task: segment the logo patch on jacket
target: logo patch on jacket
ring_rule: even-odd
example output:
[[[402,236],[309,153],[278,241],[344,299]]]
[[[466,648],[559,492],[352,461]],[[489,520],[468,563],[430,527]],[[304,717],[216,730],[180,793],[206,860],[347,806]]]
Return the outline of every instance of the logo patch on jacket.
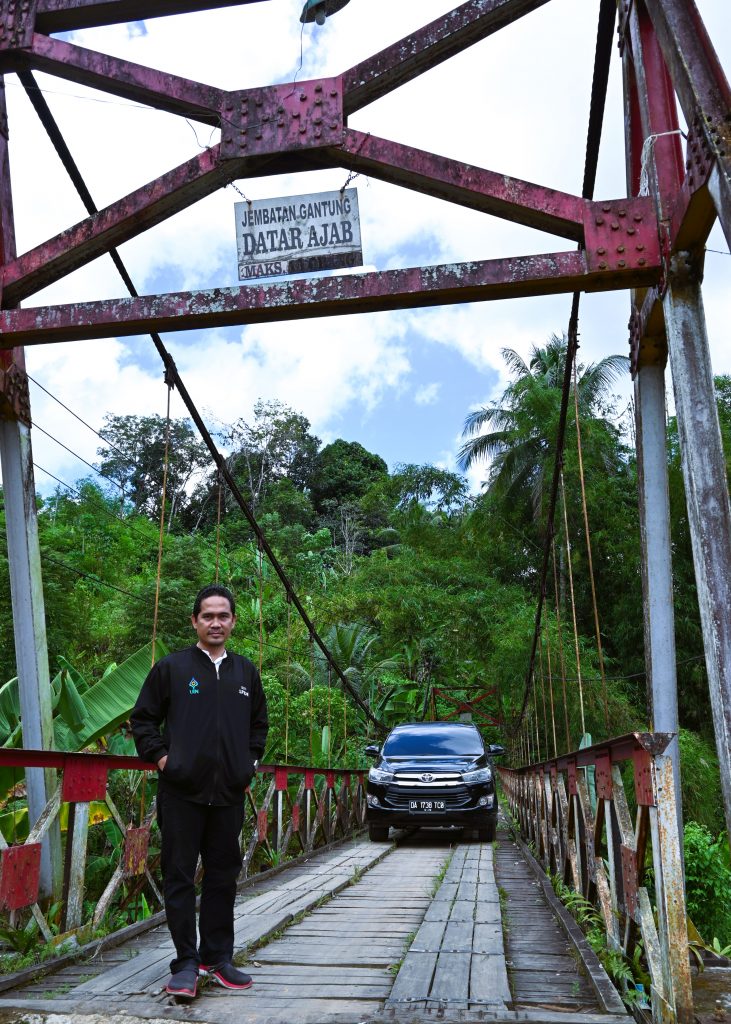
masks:
[[[239,694],[247,697],[249,696],[249,692],[247,688],[243,686],[241,686],[238,691]]]
[[[193,676],[189,683],[189,691],[191,695],[197,695],[199,692],[199,683]]]

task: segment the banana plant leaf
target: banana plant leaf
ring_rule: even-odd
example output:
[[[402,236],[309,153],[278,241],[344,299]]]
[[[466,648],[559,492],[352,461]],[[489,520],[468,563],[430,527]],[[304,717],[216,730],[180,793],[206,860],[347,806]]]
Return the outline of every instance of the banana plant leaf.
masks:
[[[63,669],[60,674],[59,698],[57,705],[57,713],[66,724],[74,731],[79,730],[83,725],[87,716],[86,706],[68,670]]]
[[[86,713],[83,725],[77,729],[71,729],[64,723],[57,720],[55,732],[58,749],[65,750],[80,750],[115,729],[128,718],[152,663],[152,643],[146,645],[121,664],[116,666],[86,691],[82,698]],[[157,639],[155,661],[169,652],[161,641]]]
[[[0,742],[4,743],[14,731],[20,720],[20,707],[18,685],[18,678],[14,677],[0,687]]]
[[[0,816],[0,831],[9,844],[25,842],[29,832],[28,811],[26,806],[3,812]],[[89,826],[107,822],[111,817],[111,813],[106,803],[93,801],[90,805],[89,814]],[[60,831],[65,832],[68,826],[68,804],[63,804],[59,812]]]
[[[59,656],[58,661],[63,671],[64,668],[69,674],[79,694],[82,694],[88,690],[90,685],[86,679],[76,667],[67,659],[63,656]]]

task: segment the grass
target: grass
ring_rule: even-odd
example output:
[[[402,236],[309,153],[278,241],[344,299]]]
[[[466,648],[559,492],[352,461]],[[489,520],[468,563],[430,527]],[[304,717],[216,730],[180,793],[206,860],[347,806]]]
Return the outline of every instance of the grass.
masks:
[[[445,877],[455,851],[452,849],[449,855],[436,875],[435,875],[430,893],[431,898],[435,897]]]
[[[415,929],[404,937],[404,947],[402,955],[399,960],[389,965],[388,970],[395,977],[398,973],[410,948],[414,941],[417,933]]]

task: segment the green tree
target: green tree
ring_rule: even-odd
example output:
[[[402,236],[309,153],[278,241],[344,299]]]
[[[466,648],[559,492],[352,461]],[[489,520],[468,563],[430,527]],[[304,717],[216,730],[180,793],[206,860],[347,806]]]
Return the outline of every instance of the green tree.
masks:
[[[287,478],[300,491],[307,486],[320,445],[319,439],[311,433],[309,419],[278,400],[263,401],[259,399],[254,407],[252,421],[241,418],[220,432],[231,452],[227,460],[228,466],[242,488],[252,508],[257,510],[274,482]]]
[[[513,377],[499,402],[483,407],[467,415],[463,435],[466,439],[459,453],[459,464],[464,470],[481,461],[489,462],[488,488],[505,499],[505,503],[528,503],[535,519],[540,519],[555,457],[555,450],[567,349],[566,339],[553,335],[545,347],[533,347],[528,365],[513,349],[503,349],[503,356]],[[587,367],[578,367],[579,405],[584,447],[594,447],[594,456],[611,472],[616,469],[617,451],[617,430],[605,417],[611,400],[610,389],[612,384],[628,367],[627,357],[613,355]],[[571,400],[568,415],[573,418],[573,404]]]
[[[310,493],[314,506],[320,512],[331,509],[339,503],[356,500],[362,497],[371,485],[379,479],[387,477],[389,468],[381,457],[368,451],[358,443],[338,439],[325,447],[318,453],[309,482]]]
[[[111,481],[120,487],[125,500],[131,502],[135,512],[159,519],[165,459],[166,419],[161,416],[118,416],[106,414],[102,430],[106,444],[96,449],[100,459],[100,472]],[[171,419],[170,428],[167,479],[167,516],[168,528],[187,505],[193,482],[210,463],[211,459],[207,449],[187,419]]]

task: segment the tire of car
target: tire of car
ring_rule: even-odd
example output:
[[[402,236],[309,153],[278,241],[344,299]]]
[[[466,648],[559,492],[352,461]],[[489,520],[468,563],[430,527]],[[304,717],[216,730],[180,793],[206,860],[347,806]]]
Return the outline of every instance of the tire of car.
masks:
[[[368,829],[370,841],[377,842],[384,842],[388,840],[389,828],[386,827],[369,824]]]
[[[496,839],[497,823],[494,821],[483,827],[477,829],[477,834],[479,842],[492,842]]]

